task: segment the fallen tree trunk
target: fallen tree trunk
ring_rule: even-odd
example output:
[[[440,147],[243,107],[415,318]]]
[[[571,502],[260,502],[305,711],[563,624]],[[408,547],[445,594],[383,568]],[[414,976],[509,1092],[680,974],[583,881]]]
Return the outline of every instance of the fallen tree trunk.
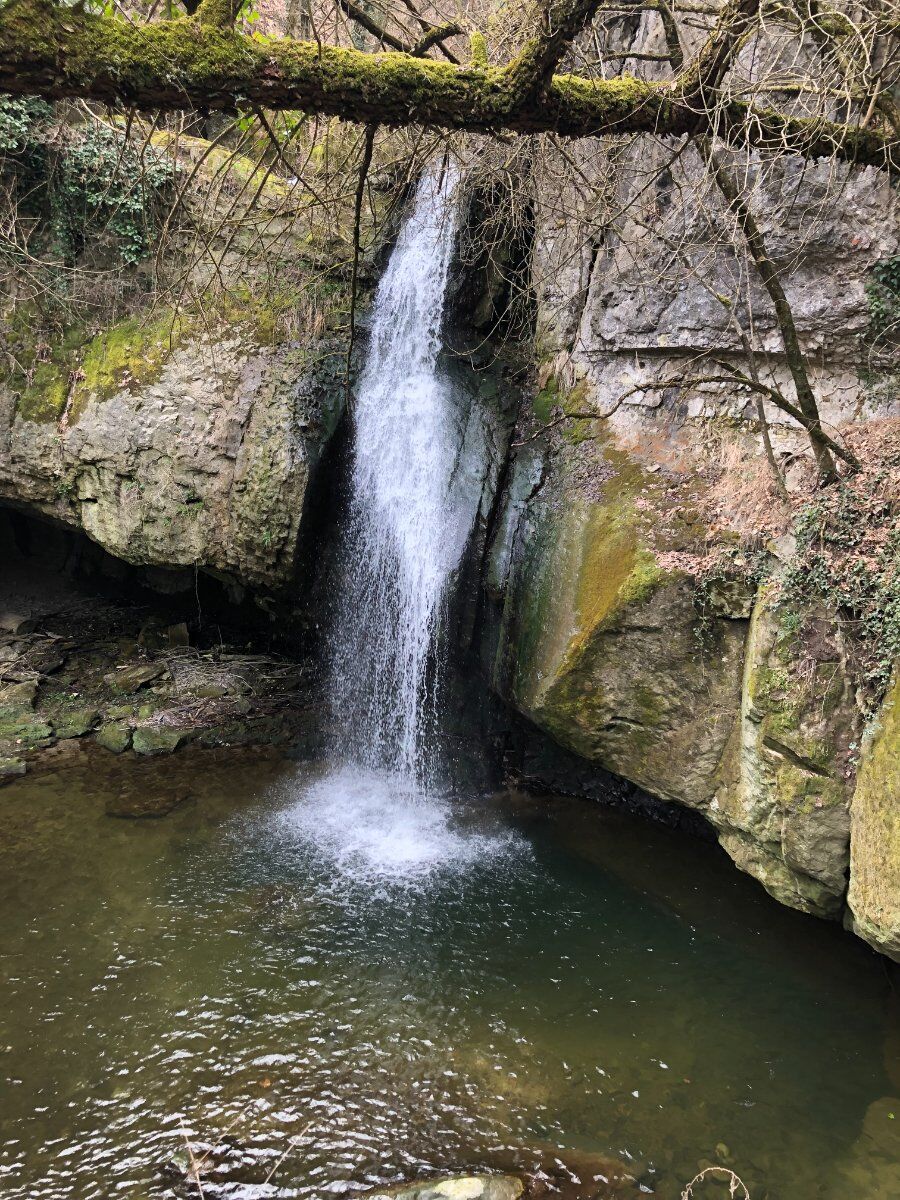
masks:
[[[7,0],[0,11],[0,91],[56,98],[81,97],[111,103],[124,102],[148,109],[232,110],[258,105],[268,109],[290,109],[391,126],[418,124],[477,132],[553,133],[577,137],[653,132],[673,136],[697,132],[704,116],[672,84],[643,81],[626,76],[608,80],[589,80],[569,75],[554,75],[542,91],[520,102],[515,61],[505,68],[464,67],[398,53],[374,54],[290,39],[263,39],[191,17],[139,25],[58,6],[45,0]],[[893,146],[881,132],[818,119],[801,119],[731,100],[715,108],[715,131],[733,142],[814,158],[830,156],[864,164],[891,167]]]

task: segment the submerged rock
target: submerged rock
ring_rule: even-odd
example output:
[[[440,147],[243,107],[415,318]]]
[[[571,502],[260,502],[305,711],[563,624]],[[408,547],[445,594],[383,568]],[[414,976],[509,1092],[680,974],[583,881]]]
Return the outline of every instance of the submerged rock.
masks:
[[[105,811],[107,815],[120,818],[142,819],[163,817],[187,801],[191,797],[189,792],[175,788],[166,789],[155,786],[146,786],[139,789],[123,791],[116,797],[106,802]]]
[[[838,1163],[834,1173],[834,1189],[828,1193],[827,1200],[844,1200],[848,1197],[865,1195],[891,1197],[900,1195],[900,1096],[886,1096],[872,1103],[866,1111],[860,1135],[844,1159]]]
[[[524,1183],[514,1175],[495,1176],[480,1175],[450,1177],[378,1191],[370,1194],[373,1200],[383,1197],[390,1197],[394,1200],[518,1200],[524,1190]]]

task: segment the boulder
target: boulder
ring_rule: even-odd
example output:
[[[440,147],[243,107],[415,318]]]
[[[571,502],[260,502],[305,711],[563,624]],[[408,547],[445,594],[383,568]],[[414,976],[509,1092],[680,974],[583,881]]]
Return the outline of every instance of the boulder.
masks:
[[[119,721],[107,721],[100,726],[95,735],[95,739],[98,745],[115,754],[119,754],[127,750],[131,742],[131,728],[127,723]]]
[[[121,667],[103,678],[113,692],[125,695],[133,693],[150,683],[160,678],[165,674],[167,669],[165,663],[153,662],[132,665]]]
[[[26,510],[80,529],[113,556],[151,571],[162,568],[188,588],[198,567],[210,570],[228,581],[265,591],[283,589],[293,577],[296,549],[310,475],[338,421],[345,391],[341,381],[345,356],[338,348],[320,343],[312,355],[292,345],[258,345],[249,322],[208,329],[206,317],[190,329],[187,321],[166,313],[121,321],[67,352],[53,345],[34,380],[0,385],[0,499],[11,499]],[[14,632],[28,628],[28,613],[9,613],[2,625]],[[166,631],[169,645],[184,645],[185,629]]]
[[[135,728],[132,741],[132,747],[135,753],[142,755],[155,755],[170,754],[176,751],[184,742],[188,735],[188,731],[165,726],[139,726]]]
[[[515,707],[570,750],[642,786],[660,798],[703,808],[711,798],[717,768],[738,712],[746,621],[713,616],[702,621],[689,581],[662,566],[646,535],[639,500],[644,483],[639,471],[619,470],[591,495],[564,486],[542,491],[522,517],[521,551],[512,564],[494,673],[496,687]]]

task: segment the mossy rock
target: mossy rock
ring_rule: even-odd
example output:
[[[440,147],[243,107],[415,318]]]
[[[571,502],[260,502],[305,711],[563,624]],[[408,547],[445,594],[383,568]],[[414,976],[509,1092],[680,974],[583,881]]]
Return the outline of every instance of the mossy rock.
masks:
[[[95,735],[95,739],[98,745],[115,754],[120,754],[127,750],[131,742],[131,729],[129,725],[123,722],[107,722],[100,726]]]
[[[6,705],[0,708],[0,740],[13,743],[17,749],[24,752],[45,746],[52,740],[54,731],[51,723],[28,708]]]
[[[160,755],[174,753],[187,739],[189,731],[163,726],[137,726],[134,731],[132,741],[132,747],[135,753],[141,755]]]
[[[34,363],[28,376],[14,376],[11,383],[18,392],[16,412],[21,419],[34,422],[56,422],[65,414],[70,424],[76,423],[90,401],[105,401],[121,390],[134,390],[157,379],[165,363],[182,338],[187,325],[168,309],[153,317],[135,317],[124,320],[89,338],[81,326],[73,326],[44,353],[47,357]]]
[[[743,869],[756,876],[781,903],[822,916],[838,917],[843,906],[850,837],[849,799],[852,786],[852,746],[857,735],[859,715],[853,690],[842,666],[839,634],[830,614],[810,614],[811,637],[785,629],[779,581],[775,579],[761,589],[752,615],[747,642],[740,721],[723,758],[715,797],[709,812],[724,845]]]
[[[57,422],[64,414],[80,353],[87,337],[84,327],[77,325],[71,327],[50,348],[40,344],[30,331],[21,327],[17,330],[20,358],[24,371],[14,372],[10,380],[12,389],[19,394],[15,410],[21,419],[37,423]]]
[[[168,310],[153,320],[134,318],[119,323],[93,338],[83,349],[76,379],[69,402],[68,419],[71,424],[77,423],[89,402],[107,400],[122,390],[133,391],[158,379],[163,367],[180,343],[185,324]]]
[[[55,722],[55,734],[61,739],[77,738],[86,735],[93,727],[98,720],[99,714],[96,708],[87,707],[68,710],[57,718]]]
[[[24,760],[12,757],[8,757],[0,756],[0,786],[26,774],[27,766]]]

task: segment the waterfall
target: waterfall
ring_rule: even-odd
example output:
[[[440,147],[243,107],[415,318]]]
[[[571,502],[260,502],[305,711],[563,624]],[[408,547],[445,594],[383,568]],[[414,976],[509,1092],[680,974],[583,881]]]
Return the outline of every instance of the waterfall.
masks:
[[[344,575],[331,649],[331,699],[343,757],[370,770],[390,772],[399,786],[424,792],[436,784],[439,765],[434,751],[439,673],[435,671],[434,649],[449,582],[465,548],[479,498],[457,484],[462,428],[452,388],[438,366],[447,278],[456,232],[458,170],[449,165],[424,172],[410,212],[376,293],[369,349],[354,408],[355,439],[349,521],[342,548]]]
[[[354,444],[348,517],[340,545],[341,566],[328,649],[333,738],[325,773],[306,784],[279,820],[282,835],[313,849],[312,869],[322,860],[338,868],[340,882],[411,884],[438,868],[483,862],[510,849],[509,834],[482,831],[487,818],[480,808],[465,815],[463,797],[450,798],[437,746],[440,729],[440,628],[453,578],[469,538],[487,476],[487,438],[481,413],[440,368],[441,333],[448,274],[456,232],[459,172],[450,165],[426,171],[375,296],[369,350],[354,406]]]

